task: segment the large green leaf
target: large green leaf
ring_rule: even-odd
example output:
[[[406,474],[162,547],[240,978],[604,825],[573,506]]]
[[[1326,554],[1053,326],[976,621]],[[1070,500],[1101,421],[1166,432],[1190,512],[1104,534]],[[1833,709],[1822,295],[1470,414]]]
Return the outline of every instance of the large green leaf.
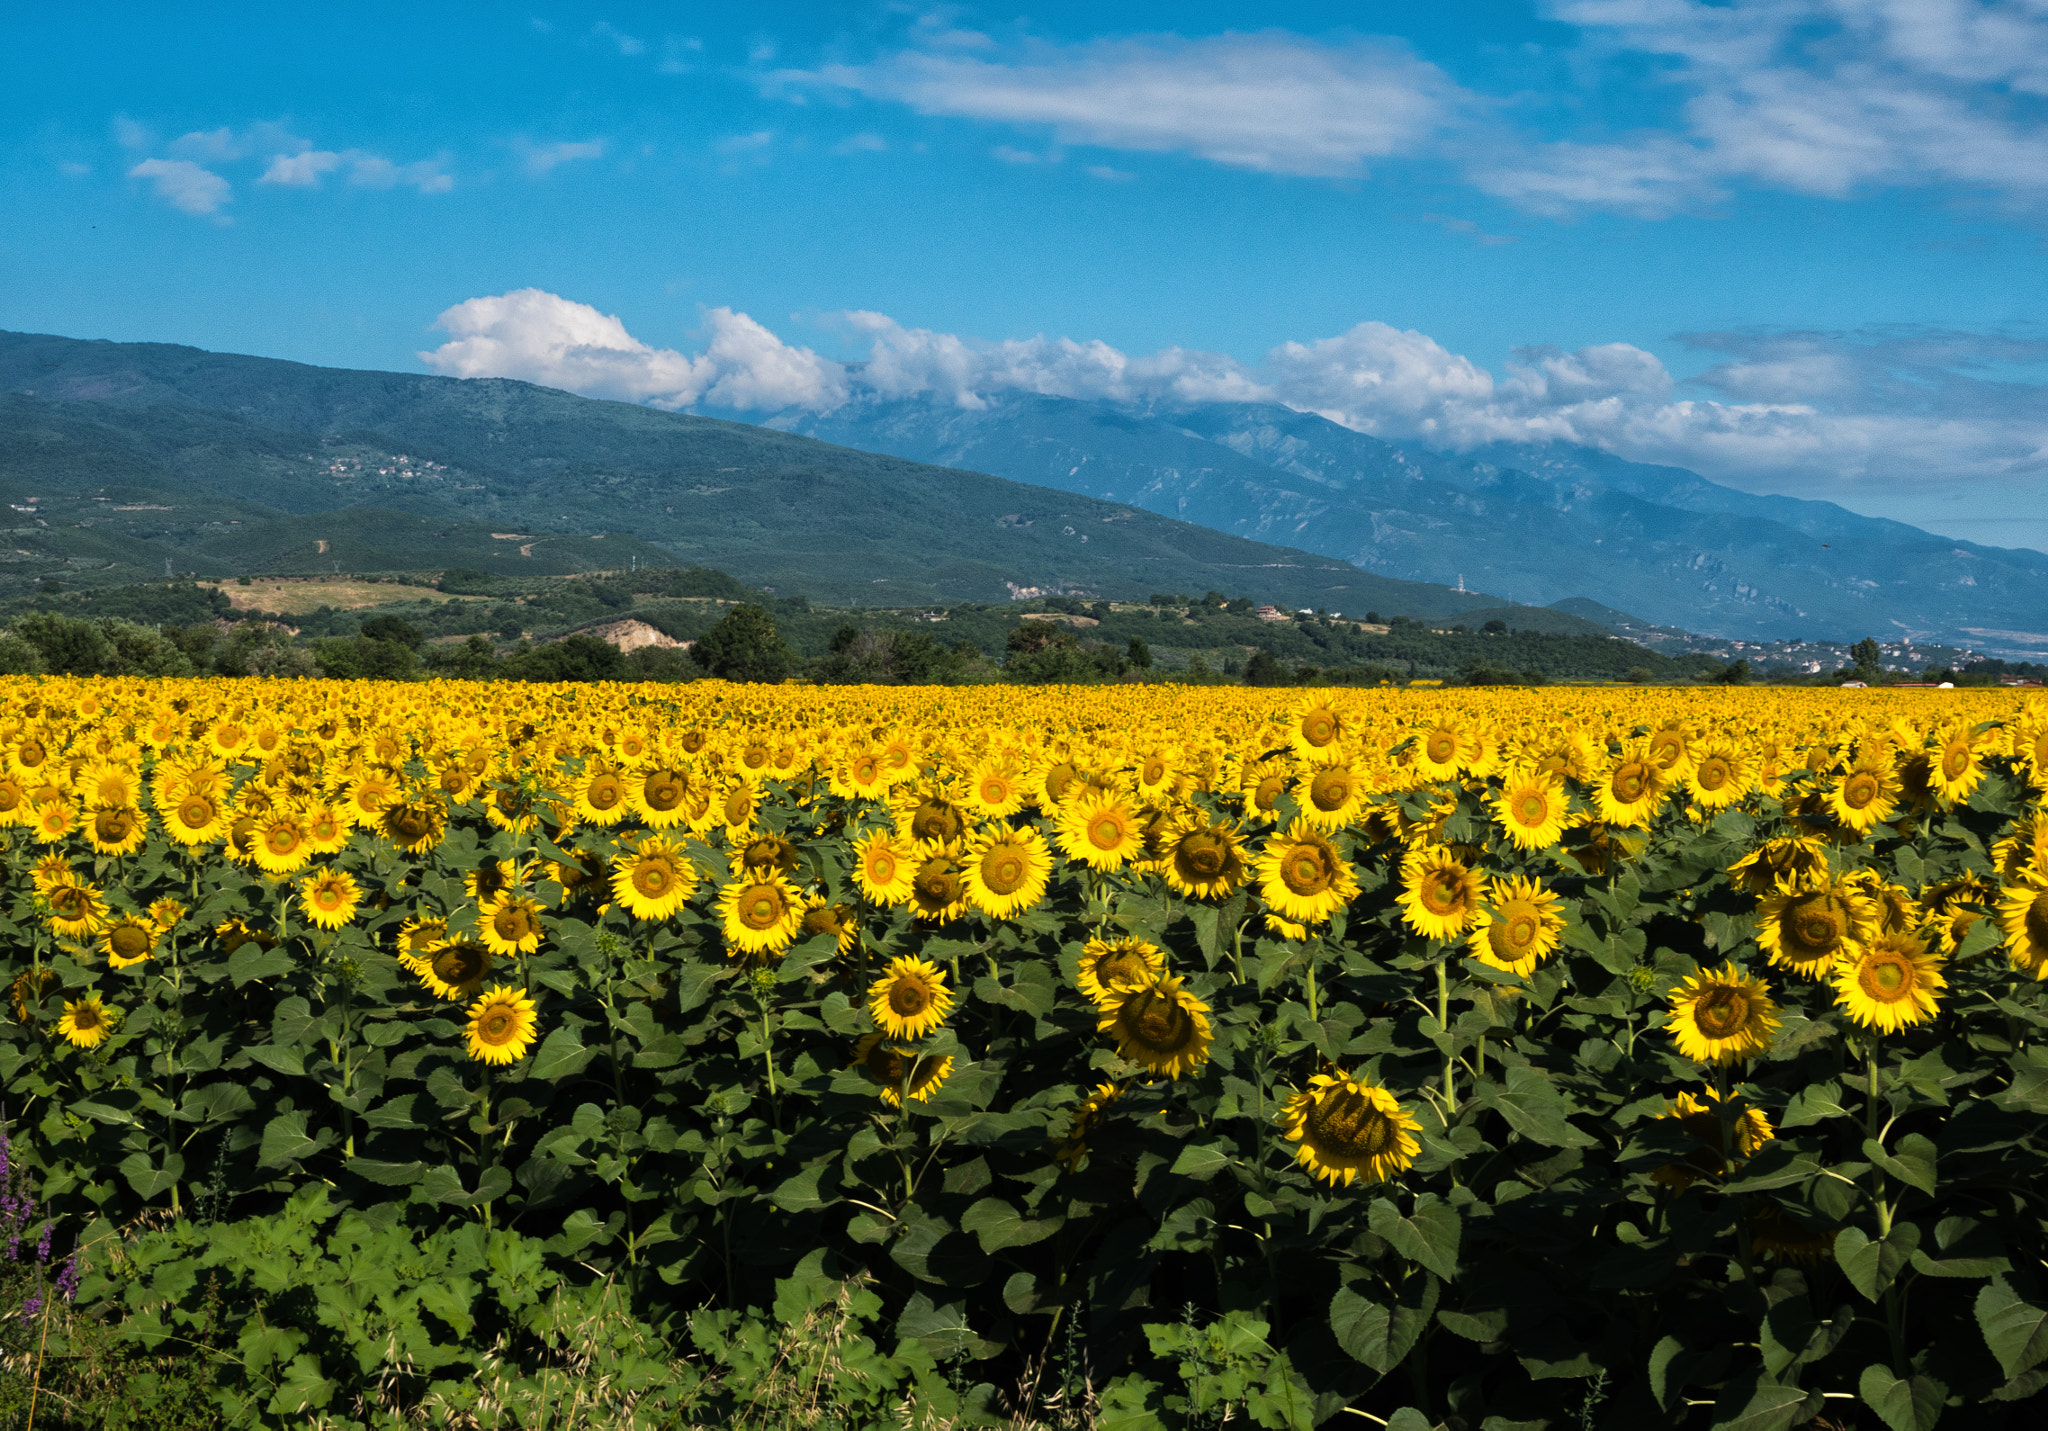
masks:
[[[1382,1198],[1372,1204],[1368,1226],[1403,1256],[1450,1281],[1456,1277],[1462,1222],[1456,1209],[1432,1193],[1421,1193],[1415,1198],[1411,1212],[1404,1216],[1392,1201]]]
[[[1862,1372],[1858,1385],[1860,1397],[1884,1422],[1891,1431],[1934,1431],[1948,1394],[1946,1386],[1932,1377],[1917,1373],[1907,1378],[1899,1378],[1887,1367],[1873,1363]]]
[[[1329,1309],[1330,1328],[1343,1350],[1378,1373],[1387,1373],[1403,1361],[1420,1338],[1437,1306],[1439,1286],[1435,1277],[1427,1275],[1412,1280],[1403,1299],[1389,1301],[1358,1284],[1341,1288],[1333,1295]]]
[[[2001,1275],[1978,1293],[1973,1307],[1985,1343],[2008,1378],[2017,1377],[2048,1358],[2048,1311],[2026,1301]]]

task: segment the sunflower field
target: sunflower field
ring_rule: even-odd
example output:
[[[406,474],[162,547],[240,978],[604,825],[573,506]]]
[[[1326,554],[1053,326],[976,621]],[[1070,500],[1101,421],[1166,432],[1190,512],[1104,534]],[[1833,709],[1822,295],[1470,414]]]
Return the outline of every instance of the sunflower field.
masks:
[[[616,1298],[640,1340],[606,1385],[622,1425],[747,1424],[749,1400],[833,1313],[833,1384],[804,1425],[1014,1425],[1529,1428],[2036,1425],[2048,1376],[2048,705],[2015,692],[1524,689],[1295,693],[1167,686],[1017,690],[10,679],[0,685],[7,1007],[0,1011],[0,1364],[51,1368],[108,1327],[138,1351],[128,1397],[183,1396],[209,1426],[531,1425],[484,1404],[481,1373],[545,1345],[561,1309]]]

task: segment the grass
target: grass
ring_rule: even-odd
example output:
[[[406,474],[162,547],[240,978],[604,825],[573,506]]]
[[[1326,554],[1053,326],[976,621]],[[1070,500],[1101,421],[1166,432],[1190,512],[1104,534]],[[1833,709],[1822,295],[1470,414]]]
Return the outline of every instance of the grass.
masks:
[[[323,606],[351,610],[384,605],[423,601],[437,603],[475,599],[448,595],[431,587],[341,578],[336,580],[276,578],[252,578],[248,586],[228,581],[198,583],[222,590],[237,610],[254,610],[288,616],[308,614]]]

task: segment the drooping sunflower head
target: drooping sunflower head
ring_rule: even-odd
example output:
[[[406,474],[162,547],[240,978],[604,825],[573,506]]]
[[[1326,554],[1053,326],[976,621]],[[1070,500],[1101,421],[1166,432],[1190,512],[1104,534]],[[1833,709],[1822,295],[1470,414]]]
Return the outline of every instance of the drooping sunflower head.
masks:
[[[785,876],[794,874],[800,862],[801,853],[796,845],[781,835],[770,833],[757,833],[733,849],[731,863],[734,873],[751,872],[768,872]]]
[[[927,844],[919,846],[918,862],[912,875],[910,903],[918,919],[937,922],[952,920],[964,914],[968,908],[969,872],[966,863],[949,847]]]
[[[1483,890],[1480,876],[1444,846],[1425,846],[1412,851],[1403,863],[1401,904],[1406,924],[1428,939],[1450,939],[1462,936],[1479,917]]]
[[[435,793],[423,791],[416,798],[390,803],[380,813],[376,824],[384,836],[406,853],[422,854],[438,845],[447,827],[447,809],[444,801]]]
[[[74,1001],[66,1001],[57,1025],[58,1033],[74,1046],[88,1049],[97,1047],[110,1036],[118,1018],[117,1013],[105,1007],[98,995],[93,994]]]
[[[140,809],[124,805],[99,807],[87,814],[84,820],[84,832],[97,853],[110,856],[130,855],[141,847],[147,837],[147,822]]]
[[[111,968],[121,969],[145,962],[153,957],[159,936],[157,928],[146,919],[130,916],[116,920],[108,925],[101,937],[100,948],[107,958]]]
[[[1946,986],[1941,956],[1910,935],[1880,935],[1861,948],[1845,952],[1833,970],[1832,979],[1838,1007],[1854,1022],[1886,1034],[1933,1018],[1938,1011],[1941,992]]]
[[[910,1041],[921,1039],[944,1024],[952,1009],[956,995],[948,988],[945,972],[932,962],[910,957],[900,957],[893,959],[870,989],[868,1002],[870,1012],[883,1035],[891,1040]]]
[[[508,887],[481,909],[478,928],[483,941],[496,955],[509,956],[531,952],[539,948],[542,937],[541,913],[537,901]]]
[[[837,952],[843,956],[850,955],[858,948],[861,929],[858,909],[854,905],[829,903],[821,897],[814,896],[807,903],[803,913],[799,932],[802,937],[829,935],[836,941]]]
[[[1322,924],[1359,893],[1353,869],[1330,840],[1304,821],[1299,821],[1268,839],[1257,861],[1261,895],[1270,910],[1290,921],[1303,924]]]
[[[1468,941],[1473,956],[1489,966],[1526,976],[1558,947],[1558,937],[1565,923],[1558,895],[1544,889],[1536,879],[1517,877],[1499,877],[1493,880],[1490,897],[1480,908]]]
[[[1541,769],[1517,768],[1509,771],[1495,800],[1498,821],[1511,843],[1523,850],[1545,849],[1555,845],[1562,838],[1569,816],[1569,801],[1562,779]]]
[[[299,886],[299,906],[306,918],[320,928],[331,930],[339,928],[354,918],[360,903],[360,890],[350,874],[328,866],[302,880]]]
[[[1643,752],[1625,752],[1610,762],[1594,783],[1595,802],[1601,818],[1609,824],[1627,826],[1646,825],[1661,804],[1669,785],[1665,772]]]
[[[976,837],[968,847],[963,861],[966,893],[973,905],[992,918],[1009,918],[1038,904],[1044,897],[1052,871],[1052,858],[1037,827],[1027,826],[1020,829],[1004,829]]]
[[[537,1006],[524,990],[498,989],[487,994],[470,1007],[466,1031],[466,1045],[470,1058],[496,1065],[512,1064],[524,1057],[534,1042],[537,1030]]]
[[[2036,876],[2024,880],[2007,889],[1999,901],[1998,918],[2013,966],[2039,980],[2048,980],[2048,877]]]
[[[1385,1183],[1412,1165],[1419,1150],[1420,1123],[1389,1090],[1359,1078],[1330,1072],[1313,1075],[1309,1088],[1290,1097],[1278,1116],[1286,1139],[1298,1143],[1297,1162],[1317,1179],[1348,1186],[1361,1177],[1369,1184]]]
[[[66,938],[83,939],[95,934],[102,926],[105,916],[105,907],[100,892],[92,886],[74,877],[62,883],[54,884],[45,891],[43,897],[48,909],[48,920],[52,931]]]
[[[1776,1135],[1764,1110],[1752,1106],[1724,1113],[1719,1091],[1706,1086],[1698,1097],[1681,1090],[1658,1119],[1673,1121],[1699,1145],[1679,1163],[1661,1166],[1651,1173],[1652,1180],[1682,1193],[1702,1176],[1718,1178],[1726,1171],[1732,1145],[1734,1159],[1747,1159]]]
[[[941,1088],[953,1069],[954,1061],[950,1056],[936,1057],[919,1054],[915,1049],[896,1045],[877,1032],[862,1037],[856,1044],[853,1061],[877,1087],[878,1096],[891,1106],[901,1106],[905,1096],[914,1101],[925,1101]]]
[[[1154,1074],[1174,1079],[1189,1075],[1208,1061],[1212,1038],[1208,1004],[1184,988],[1183,978],[1165,974],[1138,988],[1126,991],[1113,1003],[1099,1006],[1098,1031],[1113,1034],[1119,1056],[1141,1065]]]
[[[1072,1111],[1066,1131],[1052,1139],[1052,1157],[1066,1172],[1075,1172],[1085,1166],[1091,1149],[1091,1139],[1103,1121],[1109,1107],[1121,1096],[1122,1090],[1118,1085],[1105,1082],[1098,1085],[1077,1103]]]
[[[876,831],[855,843],[855,880],[868,899],[879,905],[890,906],[907,902],[912,896],[912,881],[917,869],[917,851],[892,832]]]
[[[1226,825],[1213,823],[1193,812],[1180,822],[1168,844],[1161,870],[1170,888],[1184,897],[1202,899],[1225,899],[1246,879],[1246,862],[1235,835]]]
[[[33,1022],[45,999],[61,986],[61,980],[56,971],[46,968],[26,970],[14,979],[10,987],[10,997],[17,1022],[25,1025]]]
[[[727,883],[719,897],[722,927],[729,954],[735,957],[778,954],[793,943],[802,926],[805,903],[794,887],[779,875],[762,872],[738,876]]]
[[[671,917],[697,888],[697,869],[678,846],[658,837],[642,840],[632,852],[620,859],[610,881],[615,900],[637,919],[659,921]]]
[[[1112,1007],[1134,990],[1148,986],[1165,973],[1165,956],[1156,945],[1134,936],[1113,940],[1091,939],[1085,945],[1078,964],[1076,982],[1080,992],[1100,1009]]]
[[[1827,977],[1837,959],[1849,955],[1878,930],[1880,912],[1866,894],[1848,880],[1838,880],[1801,889],[1786,888],[1762,901],[1756,913],[1757,939],[1773,964],[1812,980]]]
[[[1104,871],[1118,869],[1140,855],[1144,845],[1143,822],[1131,802],[1107,793],[1076,798],[1061,808],[1057,826],[1061,844],[1068,857]]]
[[[1769,840],[1731,865],[1728,870],[1746,892],[1758,895],[1769,895],[1781,886],[1806,887],[1825,877],[1829,859],[1821,840],[1810,837],[1792,836]]]
[[[448,940],[444,938],[417,953],[402,956],[402,960],[427,990],[439,998],[451,1001],[475,996],[496,963],[493,953],[482,943],[474,940]]]
[[[1718,970],[1701,969],[1673,990],[1666,1026],[1676,1040],[1681,1056],[1706,1064],[1729,1063],[1756,1056],[1768,1047],[1782,1021],[1763,981],[1749,977],[1731,965]]]

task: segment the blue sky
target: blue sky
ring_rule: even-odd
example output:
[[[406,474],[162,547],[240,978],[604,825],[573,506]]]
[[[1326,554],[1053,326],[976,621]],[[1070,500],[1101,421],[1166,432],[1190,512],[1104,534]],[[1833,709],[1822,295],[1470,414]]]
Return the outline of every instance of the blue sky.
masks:
[[[1549,0],[1539,3],[1180,4],[405,7],[51,7],[10,17],[0,55],[0,327],[195,345],[348,366],[520,375],[581,390],[746,417],[844,395],[830,359],[868,358],[898,387],[963,400],[1006,386],[1090,396],[1258,396],[1324,412],[1368,431],[1455,447],[1488,440],[1581,441],[1758,489],[1825,497],[1980,540],[2048,547],[2044,206],[2048,204],[2048,14],[2028,0]]]

